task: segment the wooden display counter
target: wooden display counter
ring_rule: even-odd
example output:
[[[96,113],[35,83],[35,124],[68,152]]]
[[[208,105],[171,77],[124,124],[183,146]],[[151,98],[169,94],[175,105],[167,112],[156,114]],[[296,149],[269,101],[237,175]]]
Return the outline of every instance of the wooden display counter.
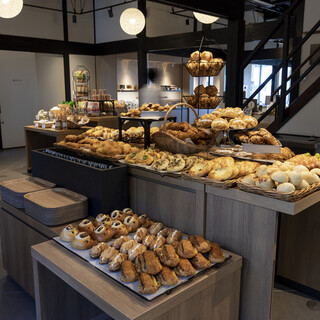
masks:
[[[169,177],[137,168],[129,167],[129,188],[130,206],[138,212],[146,213],[153,219],[162,221],[166,224],[175,226],[188,233],[195,233],[203,235],[209,240],[218,242],[222,247],[238,254],[244,258],[243,263],[241,287],[240,320],[268,320],[271,316],[272,292],[274,283],[278,228],[280,215],[293,220],[295,215],[303,216],[314,215],[314,204],[319,208],[320,192],[314,193],[296,202],[288,202],[249,193],[236,189],[225,190],[198,182]],[[291,247],[290,260],[287,266],[297,265],[294,260],[295,247]],[[286,242],[285,251],[289,252],[290,243]],[[304,259],[307,254],[309,263],[312,255],[304,253]],[[310,246],[315,249],[317,241]],[[319,278],[315,275],[310,278],[314,280]],[[308,243],[304,242],[304,248],[308,247]],[[306,267],[305,263],[300,262],[301,266]],[[318,274],[312,267],[313,274]]]
[[[32,126],[24,126],[25,136],[25,141],[27,160],[27,167],[28,171],[32,171],[31,150],[39,149],[48,147],[52,147],[54,142],[59,142],[65,138],[65,136],[73,134],[78,135],[87,130],[89,127],[84,127],[77,129],[58,130],[46,128],[47,129],[39,128]]]
[[[110,128],[117,129],[118,127],[118,116],[94,116],[92,117],[93,116],[89,117],[90,121],[90,122],[86,125],[91,127],[102,126]]]
[[[36,293],[36,308],[38,320],[52,319],[52,315],[57,319],[88,319],[86,312],[76,301],[70,300],[66,303],[61,304],[67,287],[84,296],[93,304],[114,319],[157,320],[165,319],[172,320],[206,319],[233,320],[238,319],[239,306],[240,279],[242,258],[232,253],[232,258],[228,260],[219,268],[213,268],[196,276],[191,280],[174,289],[168,294],[162,295],[149,302],[102,273],[82,259],[53,241],[49,241],[32,247],[32,252]]]

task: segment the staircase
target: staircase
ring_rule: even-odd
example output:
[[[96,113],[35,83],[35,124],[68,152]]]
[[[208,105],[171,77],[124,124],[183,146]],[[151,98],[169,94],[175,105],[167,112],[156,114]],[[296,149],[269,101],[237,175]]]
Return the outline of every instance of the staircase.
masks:
[[[259,123],[269,115],[274,109],[275,113],[275,120],[267,127],[270,132],[275,133],[307,104],[316,94],[320,92],[320,76],[301,93],[299,93],[301,81],[309,75],[320,62],[320,46],[315,50],[305,59],[301,62],[301,53],[302,47],[312,35],[314,35],[320,26],[320,19],[302,38],[302,26],[299,35],[297,32],[297,20],[294,13],[299,10],[299,6],[304,5],[304,1],[299,0],[295,0],[267,36],[261,40],[252,52],[244,60],[241,66],[241,72],[242,72],[277,31],[283,27],[283,37],[282,60],[280,64],[276,67],[270,75],[240,107],[245,108],[268,83],[281,71],[281,84],[271,94],[271,102],[275,96],[275,103],[263,113],[258,120]],[[288,77],[288,66],[292,64],[292,74]],[[295,30],[295,35],[290,34],[290,30]],[[287,85],[288,81],[290,81],[290,85]],[[289,104],[285,104],[289,99]]]

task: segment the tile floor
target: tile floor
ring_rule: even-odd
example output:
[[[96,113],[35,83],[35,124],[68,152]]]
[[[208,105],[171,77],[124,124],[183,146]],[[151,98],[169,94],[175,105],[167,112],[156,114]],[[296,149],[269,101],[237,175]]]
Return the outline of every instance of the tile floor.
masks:
[[[6,272],[3,268],[1,246],[0,247],[0,320],[31,320],[36,319],[34,300],[18,285],[7,276]],[[320,320],[320,301],[314,306],[315,311],[310,310],[307,306],[307,302],[313,299],[300,293],[285,287],[276,284],[273,294],[272,316],[272,320]],[[24,177],[27,175],[26,166],[25,148],[16,148],[18,149],[0,150],[0,181]],[[105,320],[110,319],[106,315],[102,315],[90,320]]]

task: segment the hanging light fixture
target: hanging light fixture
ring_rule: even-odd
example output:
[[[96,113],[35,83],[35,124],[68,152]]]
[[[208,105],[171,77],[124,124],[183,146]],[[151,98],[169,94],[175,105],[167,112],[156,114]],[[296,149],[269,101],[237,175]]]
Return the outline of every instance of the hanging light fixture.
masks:
[[[0,17],[3,18],[12,18],[16,16],[21,12],[23,5],[23,0],[0,0]]]
[[[133,8],[129,8],[122,12],[122,13],[120,17],[120,25],[124,32],[131,35],[135,35],[139,33],[144,29],[145,25],[145,18],[143,14],[139,9]]]
[[[209,15],[196,12],[193,12],[194,15],[196,19],[200,22],[204,24],[210,24],[218,20],[220,18],[218,17],[217,17]]]

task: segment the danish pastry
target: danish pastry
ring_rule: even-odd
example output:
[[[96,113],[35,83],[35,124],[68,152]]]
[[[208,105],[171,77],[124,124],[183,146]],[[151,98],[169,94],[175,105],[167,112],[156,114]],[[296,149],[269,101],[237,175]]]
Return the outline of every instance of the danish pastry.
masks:
[[[198,235],[194,236],[189,236],[189,240],[191,241],[193,245],[197,250],[197,251],[201,253],[205,253],[209,252],[211,248],[210,245],[209,241],[205,240],[202,236]]]
[[[211,249],[209,253],[208,259],[209,259],[211,263],[221,263],[225,261],[225,255],[223,251],[221,250],[220,246],[216,243],[211,242],[210,245],[211,245]]]
[[[78,230],[82,232],[86,232],[91,235],[95,234],[94,233],[94,230],[95,228],[93,224],[90,220],[86,219],[82,220],[78,227]]]
[[[102,264],[107,264],[109,262],[113,255],[114,255],[120,252],[119,251],[113,247],[110,246],[103,250],[99,258],[99,263]]]
[[[79,232],[71,242],[71,246],[76,249],[81,250],[86,250],[91,248],[94,246],[95,242],[87,232]]]
[[[122,264],[126,259],[127,261],[127,254],[125,253],[118,253],[114,255],[113,255],[109,261],[109,271],[115,272],[116,271],[120,270]]]
[[[138,254],[142,253],[147,250],[146,246],[142,244],[138,243],[134,245],[133,246],[133,247],[128,250],[128,259],[133,262],[138,255]]]
[[[135,260],[135,265],[138,273],[144,272],[150,274],[155,275],[159,273],[162,269],[162,266],[158,257],[154,251],[145,251],[142,253],[138,254]]]
[[[139,276],[134,265],[133,265],[132,261],[128,260],[126,260],[122,262],[121,269],[121,278],[120,278],[122,282],[133,282],[137,281]]]
[[[132,209],[130,208],[124,208],[122,211],[127,215],[134,215],[134,213]]]
[[[146,246],[148,249],[149,247],[154,240],[155,240],[156,236],[154,235],[147,234],[142,240],[142,244]]]
[[[197,249],[194,247],[193,246],[190,240],[186,239],[182,239],[178,247],[177,252],[179,256],[179,257],[188,259],[193,257],[194,256],[198,253]]]
[[[154,240],[150,245],[151,246],[149,246],[151,250],[156,250],[154,249],[161,248],[166,242],[166,238],[161,235],[157,235],[157,236]]]
[[[128,250],[132,248],[136,243],[137,245],[137,241],[133,240],[128,240],[130,241],[127,241],[123,243],[122,244],[120,248],[120,252],[123,253],[128,253]]]
[[[177,266],[179,262],[180,259],[176,252],[174,247],[172,245],[166,244],[161,248],[159,248],[155,250],[155,251],[159,258],[161,262],[164,266],[173,267]]]
[[[66,242],[71,242],[79,232],[80,231],[71,224],[68,224],[60,233],[60,239]]]
[[[118,250],[120,249],[121,245],[125,242],[129,241],[130,239],[126,236],[120,236],[119,238],[115,239],[111,245],[113,247]]]
[[[111,225],[112,222],[110,216],[102,213],[101,213],[99,214],[98,214],[93,222],[93,225],[96,227],[103,224],[107,224]]]
[[[190,259],[190,261],[195,268],[196,269],[205,269],[210,267],[210,261],[204,257],[201,253],[197,253],[194,257]]]
[[[143,238],[147,235],[148,230],[144,227],[139,227],[141,228],[138,228],[134,236],[134,240],[138,241],[136,242],[141,242]]]
[[[139,216],[140,224],[142,226],[146,228],[149,228],[150,227],[152,223],[149,217],[145,214]]]
[[[178,230],[174,229],[174,230],[169,231],[168,235],[166,239],[166,242],[169,244],[171,244],[176,241],[179,241],[182,235],[182,232]]]
[[[192,265],[190,261],[187,259],[180,259],[178,265],[174,268],[175,274],[176,272],[177,276],[182,277],[191,276],[196,274],[196,270],[195,269]]]
[[[229,126],[230,128],[235,129],[245,129],[247,125],[244,121],[240,119],[235,118],[231,120],[230,119]]]
[[[94,230],[93,237],[96,240],[100,242],[106,242],[110,240],[113,236],[113,231],[111,227],[112,226],[106,225],[100,225]]]
[[[177,284],[178,282],[178,278],[176,274],[172,269],[167,267],[163,267],[160,273],[156,276],[158,280],[162,285],[169,286],[173,286]]]
[[[160,230],[157,234],[157,236],[162,235],[160,236],[167,237],[169,233],[171,230],[171,228],[165,227],[164,228]]]
[[[163,224],[159,222],[156,222],[152,224],[149,229],[149,233],[153,235],[155,235],[163,228]]]
[[[138,290],[140,293],[147,294],[151,294],[156,292],[161,285],[161,283],[152,275],[145,273],[142,272],[139,277],[139,281]]]
[[[218,118],[213,121],[212,120],[211,127],[214,130],[227,130],[229,128],[229,124],[228,121],[222,118]]]
[[[110,215],[113,220],[117,220],[123,222],[126,216],[127,215],[123,212],[119,210],[115,210],[110,214],[112,215]]]
[[[119,221],[114,221],[111,226],[113,231],[113,237],[115,238],[119,238],[121,236],[125,236],[130,232],[128,231],[132,229],[128,229],[124,224]]]
[[[101,242],[94,246],[93,246],[89,252],[90,257],[95,259],[99,257],[103,251],[104,250],[110,246],[108,244],[104,242]]]
[[[127,216],[124,220],[124,225],[128,226],[126,227],[130,227],[132,228],[132,232],[134,232],[139,228],[140,224],[140,219],[139,221],[138,217],[129,215],[130,216]]]

